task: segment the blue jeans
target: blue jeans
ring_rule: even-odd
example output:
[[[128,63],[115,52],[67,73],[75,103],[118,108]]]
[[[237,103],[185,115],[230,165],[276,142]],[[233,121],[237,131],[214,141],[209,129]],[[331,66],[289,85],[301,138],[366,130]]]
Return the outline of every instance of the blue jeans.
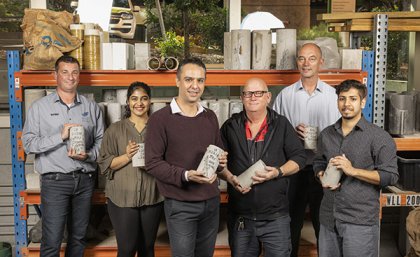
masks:
[[[207,200],[195,202],[187,202],[170,199],[165,199],[164,204],[165,215],[170,242],[172,257],[212,257],[213,255],[219,224],[219,209],[220,199],[218,196]]]
[[[260,255],[262,248],[264,251],[264,256],[269,257],[289,257],[291,250],[290,223],[290,217],[286,216],[271,220],[256,221],[237,216],[230,214],[228,222],[229,238],[229,242],[232,257],[257,257]]]
[[[366,225],[358,225],[336,221],[335,231],[331,231],[321,224],[320,228],[319,247],[319,256],[322,257],[378,257],[379,245],[379,225],[368,226]]]
[[[67,257],[82,257],[85,249],[85,234],[88,226],[91,204],[91,200],[95,182],[95,177],[93,173],[72,172],[67,174],[61,173],[53,173],[43,174],[41,180],[42,228],[42,234],[40,254],[41,257],[55,257],[59,256],[65,225],[67,221],[68,238],[65,255]]]

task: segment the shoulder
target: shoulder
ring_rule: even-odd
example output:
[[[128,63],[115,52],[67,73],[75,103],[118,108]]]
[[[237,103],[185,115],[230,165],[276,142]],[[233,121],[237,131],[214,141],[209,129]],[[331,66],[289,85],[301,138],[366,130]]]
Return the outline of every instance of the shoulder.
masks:
[[[299,82],[300,81],[294,83],[294,84],[287,86],[282,89],[278,95],[279,96],[287,94],[290,94],[294,92],[294,90],[299,83]]]
[[[106,133],[110,134],[114,134],[119,132],[120,130],[121,132],[121,129],[125,128],[126,124],[125,126],[125,119],[118,121],[111,124],[110,124],[106,130]]]
[[[326,93],[336,96],[336,92],[335,87],[332,86],[323,81],[321,81],[319,82],[322,87],[322,88]]]
[[[78,98],[79,96],[80,101],[83,105],[90,106],[95,108],[99,108],[99,106],[96,102],[89,99],[82,95],[78,94]]]
[[[381,142],[393,142],[394,144],[394,141],[392,137],[388,132],[376,125],[370,122],[366,121],[365,124],[366,128],[366,132],[373,138],[373,140]]]

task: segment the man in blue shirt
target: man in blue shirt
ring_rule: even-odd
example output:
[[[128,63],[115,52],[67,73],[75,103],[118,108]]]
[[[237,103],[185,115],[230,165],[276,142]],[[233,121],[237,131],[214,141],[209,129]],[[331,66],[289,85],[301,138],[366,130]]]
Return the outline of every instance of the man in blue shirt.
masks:
[[[23,131],[23,146],[27,154],[35,154],[35,169],[40,172],[41,176],[42,231],[41,252],[40,256],[44,257],[53,256],[59,256],[65,226],[67,222],[68,237],[65,257],[82,257],[85,246],[85,235],[88,224],[92,197],[95,181],[96,160],[103,135],[103,123],[102,114],[98,105],[77,93],[77,87],[79,83],[80,66],[76,58],[68,56],[62,56],[56,61],[54,76],[57,82],[56,92],[44,97],[32,104],[28,112]],[[70,128],[81,125],[84,129],[85,141],[85,152],[76,152],[69,144]]]

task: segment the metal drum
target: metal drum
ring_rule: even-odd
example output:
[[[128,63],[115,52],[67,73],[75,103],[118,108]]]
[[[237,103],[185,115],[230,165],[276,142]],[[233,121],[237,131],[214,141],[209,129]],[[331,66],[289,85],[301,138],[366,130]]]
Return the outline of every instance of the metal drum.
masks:
[[[390,101],[389,116],[389,133],[396,135],[409,135],[415,133],[415,94],[405,92],[403,93],[391,95]]]

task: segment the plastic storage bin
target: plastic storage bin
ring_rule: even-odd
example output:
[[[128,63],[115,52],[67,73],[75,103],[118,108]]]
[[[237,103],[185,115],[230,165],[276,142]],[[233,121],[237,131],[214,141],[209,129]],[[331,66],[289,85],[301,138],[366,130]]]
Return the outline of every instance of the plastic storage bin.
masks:
[[[398,186],[403,190],[420,192],[420,161],[419,157],[420,157],[418,152],[400,152],[396,155],[398,155],[398,163],[399,177]]]

